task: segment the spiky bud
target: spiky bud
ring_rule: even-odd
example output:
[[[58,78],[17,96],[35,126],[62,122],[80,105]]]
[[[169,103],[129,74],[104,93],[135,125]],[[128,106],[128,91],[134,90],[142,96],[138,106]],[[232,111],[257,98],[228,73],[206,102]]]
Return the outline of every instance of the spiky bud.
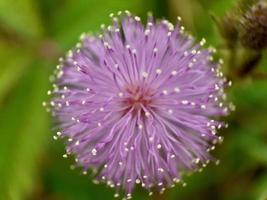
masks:
[[[257,4],[251,7],[243,16],[241,20],[240,27],[240,40],[243,46],[252,49],[259,50],[267,47],[267,1],[265,0],[260,0]]]
[[[235,41],[236,41],[238,37],[237,23],[236,15],[231,13],[228,13],[221,19],[220,24],[220,32],[224,39],[225,39],[230,42]]]

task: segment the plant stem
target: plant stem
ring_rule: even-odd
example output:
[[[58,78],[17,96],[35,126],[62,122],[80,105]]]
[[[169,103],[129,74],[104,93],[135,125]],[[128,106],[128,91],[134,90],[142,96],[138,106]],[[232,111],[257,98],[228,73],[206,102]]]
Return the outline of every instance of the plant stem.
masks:
[[[237,74],[239,77],[244,77],[250,74],[258,65],[262,57],[262,53],[260,52],[255,52],[257,53],[249,57],[249,59],[245,60],[245,61],[241,66],[238,71]]]

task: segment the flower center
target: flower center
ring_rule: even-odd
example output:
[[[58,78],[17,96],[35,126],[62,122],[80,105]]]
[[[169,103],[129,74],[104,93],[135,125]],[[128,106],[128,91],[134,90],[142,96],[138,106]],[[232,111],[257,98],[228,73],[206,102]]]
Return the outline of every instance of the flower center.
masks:
[[[146,109],[151,105],[153,100],[152,101],[153,92],[150,88],[146,87],[136,86],[130,86],[126,88],[126,94],[127,94],[123,102],[123,103],[126,108],[127,113],[128,111],[132,110],[132,114],[135,115],[139,112],[141,112],[141,114],[143,114],[145,113],[144,109]]]

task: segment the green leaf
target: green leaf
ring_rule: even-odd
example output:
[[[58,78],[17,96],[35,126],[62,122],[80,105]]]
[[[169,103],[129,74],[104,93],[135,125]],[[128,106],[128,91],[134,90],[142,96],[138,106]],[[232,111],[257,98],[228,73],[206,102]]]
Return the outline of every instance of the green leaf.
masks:
[[[6,43],[2,42],[0,42],[0,67],[1,65],[0,72],[0,105],[2,104],[1,103],[9,92],[11,92],[12,89],[16,84],[20,78],[24,73],[29,65],[31,61],[31,57],[32,57],[29,53],[21,48],[11,47]]]
[[[47,114],[41,105],[43,99],[48,86],[47,75],[48,77],[47,69],[35,66],[30,68],[28,72],[21,81],[18,88],[11,93],[5,106],[0,111],[0,133],[0,175],[1,179],[0,190],[0,199],[18,200],[23,199],[29,194],[34,184],[38,169],[38,161],[40,158],[40,154],[44,149],[46,140],[46,136],[48,132],[48,121]]]
[[[258,177],[254,182],[253,186],[251,188],[251,193],[252,199],[259,200],[266,200],[267,198],[267,176],[266,172],[261,175],[263,176]]]
[[[72,45],[77,42],[78,38],[82,32],[95,31],[100,29],[100,25],[103,23],[111,24],[111,20],[108,17],[110,13],[115,13],[120,10],[125,10],[127,9],[134,13],[139,15],[147,12],[147,8],[150,4],[150,0],[146,1],[138,0],[130,1],[112,0],[114,1],[106,0],[101,0],[101,2],[98,0],[69,0],[64,3],[62,7],[55,11],[53,16],[51,16],[52,19],[49,27],[52,33],[64,48],[68,48]]]
[[[38,14],[37,5],[35,5],[36,1],[32,0],[1,0],[0,3],[0,23],[2,23],[14,30],[18,33],[28,37],[28,38],[33,39],[32,37],[36,37],[41,35],[43,31],[41,21]]]

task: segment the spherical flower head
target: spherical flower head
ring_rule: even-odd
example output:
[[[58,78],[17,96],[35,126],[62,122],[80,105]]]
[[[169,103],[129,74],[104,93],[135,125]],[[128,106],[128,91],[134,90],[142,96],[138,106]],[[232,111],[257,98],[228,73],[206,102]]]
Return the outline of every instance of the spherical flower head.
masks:
[[[84,174],[91,170],[95,175],[95,182],[105,182],[111,187],[124,191],[127,197],[131,199],[131,194],[136,185],[139,184],[150,191],[155,188],[163,192],[165,188],[180,182],[185,185],[181,178],[181,173],[201,170],[211,161],[215,161],[208,153],[214,149],[214,145],[223,139],[217,135],[217,130],[226,125],[216,120],[218,116],[226,115],[229,109],[224,102],[225,96],[224,87],[228,84],[220,70],[220,62],[212,62],[213,49],[201,49],[205,42],[204,38],[199,44],[194,44],[194,39],[184,33],[184,29],[179,22],[174,26],[166,20],[155,21],[150,14],[144,27],[139,17],[131,15],[127,10],[125,13],[118,12],[118,17],[111,16],[113,20],[113,25],[106,28],[102,26],[103,30],[101,34],[97,36],[82,35],[80,43],[63,58],[55,71],[56,78],[53,91],[48,92],[54,96],[51,102],[53,116],[57,119],[59,130],[55,139],[59,137],[66,138],[66,152],[65,157],[70,154],[75,155],[76,165],[82,167]]]

